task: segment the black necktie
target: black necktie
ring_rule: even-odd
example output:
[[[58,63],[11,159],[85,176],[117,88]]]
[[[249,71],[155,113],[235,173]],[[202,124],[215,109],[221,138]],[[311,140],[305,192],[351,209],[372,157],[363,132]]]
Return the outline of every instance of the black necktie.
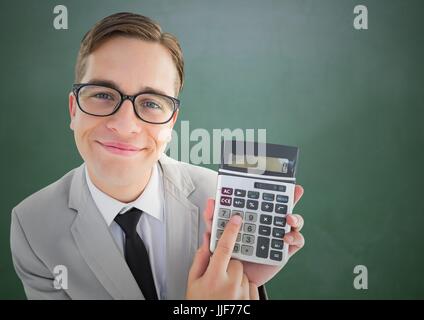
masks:
[[[142,240],[136,231],[136,227],[143,212],[135,207],[122,214],[118,214],[115,218],[115,220],[125,233],[125,259],[136,281],[146,300],[158,300],[154,282],[148,255],[146,248]]]

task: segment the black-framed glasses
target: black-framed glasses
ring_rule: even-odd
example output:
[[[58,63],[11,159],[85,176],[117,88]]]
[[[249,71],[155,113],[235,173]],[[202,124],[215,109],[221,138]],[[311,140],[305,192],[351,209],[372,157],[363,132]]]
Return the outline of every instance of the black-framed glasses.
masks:
[[[154,92],[142,92],[132,96],[124,94],[115,88],[104,85],[99,85],[88,83],[73,84],[73,92],[76,97],[77,104],[81,111],[87,114],[95,116],[109,116],[117,112],[125,100],[131,100],[135,113],[142,121],[153,124],[163,124],[169,122],[180,106],[180,101],[176,98]]]

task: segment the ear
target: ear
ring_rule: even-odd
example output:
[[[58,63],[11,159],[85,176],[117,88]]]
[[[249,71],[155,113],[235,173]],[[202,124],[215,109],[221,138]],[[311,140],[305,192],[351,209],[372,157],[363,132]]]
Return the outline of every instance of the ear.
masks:
[[[74,130],[74,125],[76,110],[76,99],[74,94],[72,93],[74,92],[70,92],[69,95],[69,111],[71,120],[70,122],[70,126],[71,130]]]

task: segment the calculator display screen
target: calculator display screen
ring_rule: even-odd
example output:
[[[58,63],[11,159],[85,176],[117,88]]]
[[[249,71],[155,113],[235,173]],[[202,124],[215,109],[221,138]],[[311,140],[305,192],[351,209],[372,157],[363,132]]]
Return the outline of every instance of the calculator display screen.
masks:
[[[258,142],[230,140],[223,140],[221,146],[221,164],[220,169],[249,174],[280,177],[295,178],[295,174],[298,155],[298,149],[297,147]]]
[[[288,159],[265,156],[242,155],[238,154],[230,153],[227,163],[229,166],[234,167],[253,169],[257,169],[265,171],[280,173],[288,173],[288,167],[289,161]]]

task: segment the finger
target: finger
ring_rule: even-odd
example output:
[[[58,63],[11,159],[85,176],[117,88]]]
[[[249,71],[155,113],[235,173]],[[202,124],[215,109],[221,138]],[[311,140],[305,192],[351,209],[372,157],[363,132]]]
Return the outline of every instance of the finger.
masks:
[[[304,189],[301,185],[297,185],[295,186],[294,197],[294,205],[293,205],[294,207],[303,195],[304,191]]]
[[[203,217],[206,225],[206,230],[209,234],[211,231],[212,227],[212,223],[214,210],[215,200],[210,198],[207,200],[207,204],[205,209],[203,213]]]
[[[189,274],[188,279],[189,283],[201,277],[205,272],[209,263],[211,254],[209,250],[209,237],[206,233],[203,237],[203,242],[201,246],[197,251],[194,258]]]
[[[250,296],[250,288],[249,281],[246,275],[246,274],[243,273],[243,275],[241,285],[242,294],[241,299],[245,300],[249,300]]]
[[[249,289],[249,281],[247,275],[244,273],[243,273],[241,285],[242,287],[247,289],[248,291]]]
[[[303,235],[297,232],[290,232],[282,239],[288,244],[289,244],[288,250],[288,254],[289,258],[290,258],[305,245],[305,241]]]
[[[302,234],[296,231],[294,231],[287,233],[283,238],[284,242],[285,242],[290,246],[294,246],[303,247],[305,242],[304,238]]]
[[[233,215],[227,224],[222,235],[219,240],[216,248],[211,258],[210,265],[211,271],[218,272],[226,272],[233,250],[242,221],[242,218],[238,215]]]
[[[295,253],[301,249],[301,247],[295,246],[289,246],[288,253],[288,258],[291,258]]]
[[[304,221],[303,217],[297,214],[289,214],[291,215],[287,215],[287,223],[292,227],[292,231],[299,231],[303,228],[304,222]]]
[[[243,275],[244,275],[243,270],[243,265],[241,261],[233,259],[231,259],[228,265],[227,272],[228,276],[231,280],[236,281],[238,285],[242,285]]]
[[[259,296],[258,287],[253,283],[249,283],[249,287],[250,299],[253,300],[259,300]]]

